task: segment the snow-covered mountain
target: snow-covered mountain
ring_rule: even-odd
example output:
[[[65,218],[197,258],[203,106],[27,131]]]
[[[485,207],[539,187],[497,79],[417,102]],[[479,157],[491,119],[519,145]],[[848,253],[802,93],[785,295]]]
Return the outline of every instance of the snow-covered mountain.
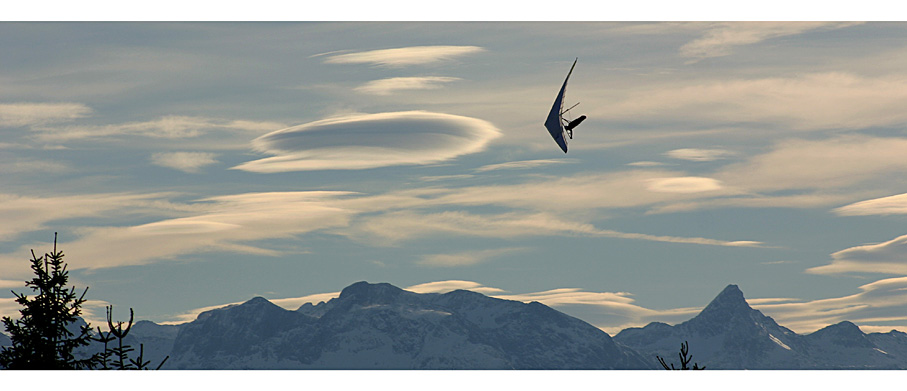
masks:
[[[615,341],[633,348],[646,357],[660,356],[679,365],[678,351],[682,342],[688,341],[693,361],[710,369],[882,369],[907,368],[907,334],[899,332],[865,334],[852,322],[840,322],[807,335],[799,335],[776,323],[773,319],[750,307],[737,285],[729,285],[696,317],[675,326],[654,322],[642,328],[631,328],[623,330],[614,337]]]
[[[589,324],[536,302],[528,303],[491,298],[477,293],[460,290],[442,294],[416,294],[391,285],[359,282],[344,289],[338,298],[316,305],[304,305],[296,311],[288,311],[258,297],[244,303],[202,313],[195,321],[182,325],[174,341],[170,359],[164,367],[172,369],[237,369],[241,368],[330,369],[641,369],[654,368],[654,362],[614,343],[608,334]]]
[[[693,362],[710,369],[907,369],[907,332],[864,333],[851,322],[842,322],[803,336],[795,333],[749,306],[737,285],[729,285],[694,318],[674,326],[656,322],[641,328],[626,328],[613,338],[591,325],[536,302],[528,303],[491,298],[475,292],[459,290],[443,294],[417,294],[386,284],[360,282],[343,289],[339,297],[317,305],[305,304],[295,311],[286,310],[259,296],[241,304],[204,312],[194,321],[179,325],[159,325],[145,320],[135,323],[125,342],[138,350],[139,343],[145,346],[144,357],[155,366],[169,355],[163,369],[660,369],[656,356],[679,365],[677,354],[682,342],[688,341]],[[10,343],[0,333],[0,346]],[[102,348],[93,345],[85,355]]]

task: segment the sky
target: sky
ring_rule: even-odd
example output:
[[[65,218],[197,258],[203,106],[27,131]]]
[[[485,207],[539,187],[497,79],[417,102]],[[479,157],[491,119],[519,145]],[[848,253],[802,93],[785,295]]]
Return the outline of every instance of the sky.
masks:
[[[288,309],[332,298],[356,281],[385,282],[420,293],[468,289],[501,298],[544,303],[611,333],[657,321],[675,324],[691,318],[728,284],[738,285],[752,306],[800,334],[848,319],[867,332],[907,331],[907,123],[907,24],[899,22],[476,22],[66,23],[0,22],[0,291],[0,314],[17,316],[12,291],[28,293],[30,249],[40,255],[52,249],[55,231],[69,267],[71,285],[88,289],[87,318],[102,319],[105,304],[157,323],[189,322],[201,311],[262,296]],[[580,103],[568,116],[587,115],[564,154],[542,125],[572,63],[579,58],[567,89],[567,104]]]

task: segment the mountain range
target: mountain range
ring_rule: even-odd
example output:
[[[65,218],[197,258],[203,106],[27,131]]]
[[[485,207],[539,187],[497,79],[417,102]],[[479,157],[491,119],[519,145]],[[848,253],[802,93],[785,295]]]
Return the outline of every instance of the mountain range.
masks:
[[[662,369],[655,356],[680,364],[676,359],[681,343],[688,340],[693,362],[710,369],[907,369],[907,334],[898,331],[865,334],[853,323],[843,322],[800,336],[749,306],[737,285],[729,285],[694,318],[676,325],[654,322],[642,328],[628,328],[612,337],[596,327],[537,302],[526,303],[499,299],[466,290],[423,294],[406,291],[389,284],[360,282],[343,289],[339,297],[315,305],[308,303],[291,312],[260,297],[238,304],[203,312],[194,321],[178,325],[160,325],[147,321],[137,321],[125,342],[137,347],[139,343],[145,345],[145,358],[156,364],[170,355],[162,369]],[[0,334],[0,346],[9,342]]]

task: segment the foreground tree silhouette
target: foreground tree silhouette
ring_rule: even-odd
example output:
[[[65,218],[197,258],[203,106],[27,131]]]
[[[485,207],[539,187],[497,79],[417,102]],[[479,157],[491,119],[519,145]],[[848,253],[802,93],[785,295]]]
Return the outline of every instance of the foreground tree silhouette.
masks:
[[[688,365],[691,360],[692,362],[692,355],[688,355],[689,349],[688,342],[684,341],[681,345],[681,347],[679,355],[681,363],[681,368],[675,368],[673,362],[668,366],[664,359],[659,356],[656,356],[658,360],[665,370],[670,370],[704,370],[706,366],[699,367],[697,363],[694,363],[692,369]]]
[[[36,276],[25,284],[38,294],[33,298],[14,292],[16,302],[25,307],[20,310],[21,318],[15,321],[9,317],[3,317],[2,321],[12,341],[12,347],[4,347],[0,353],[0,366],[9,369],[84,369],[91,368],[95,358],[76,359],[72,351],[78,347],[90,345],[92,331],[88,325],[81,325],[78,335],[67,329],[81,316],[81,307],[85,302],[86,289],[78,296],[74,287],[67,289],[68,275],[62,252],[57,250],[55,233],[54,248],[52,252],[38,258],[32,249],[31,267]]]
[[[67,289],[68,275],[62,252],[57,250],[57,236],[55,232],[54,251],[38,258],[32,249],[32,269],[37,276],[25,284],[38,294],[33,298],[14,292],[17,302],[26,308],[20,309],[21,319],[15,320],[4,316],[2,320],[12,342],[12,346],[0,349],[0,368],[11,369],[36,369],[45,370],[70,369],[149,369],[150,361],[144,361],[144,349],[141,343],[138,359],[129,359],[129,353],[135,349],[123,342],[132,325],[134,313],[130,307],[130,320],[124,331],[122,321],[115,324],[112,319],[112,306],[107,306],[107,322],[109,331],[104,333],[99,326],[97,336],[93,336],[89,324],[80,325],[78,337],[69,329],[79,318],[87,288],[78,296],[74,287]],[[77,359],[72,352],[77,348],[90,345],[92,340],[103,343],[104,350],[87,358]],[[115,348],[107,345],[115,339],[118,343]],[[168,360],[168,356],[158,365],[157,370]]]
[[[104,352],[97,354],[97,364],[101,367],[98,369],[142,370],[149,369],[150,361],[144,361],[144,346],[140,343],[139,356],[135,359],[129,359],[129,352],[134,351],[134,348],[128,345],[124,345],[124,340],[131,329],[133,323],[134,315],[132,308],[130,308],[130,319],[124,331],[123,322],[119,322],[114,326],[112,318],[113,306],[107,306],[107,322],[109,331],[105,333],[98,326],[98,337],[93,339],[104,344]],[[160,369],[169,358],[168,354],[155,369]],[[116,339],[118,343],[116,347],[111,348],[108,344]]]

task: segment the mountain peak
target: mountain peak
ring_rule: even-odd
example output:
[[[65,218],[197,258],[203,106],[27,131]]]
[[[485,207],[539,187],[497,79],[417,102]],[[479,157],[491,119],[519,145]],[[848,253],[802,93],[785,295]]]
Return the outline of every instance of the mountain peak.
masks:
[[[344,300],[350,300],[354,302],[362,304],[371,303],[386,303],[394,301],[397,297],[405,292],[401,289],[388,283],[378,283],[372,284],[365,281],[360,281],[349,286],[343,289],[340,294],[339,299]]]
[[[730,284],[721,291],[706,307],[701,313],[734,311],[735,312],[741,309],[751,310],[751,308],[745,299],[744,295],[737,285]]]
[[[748,325],[752,325],[752,321],[763,316],[752,317],[758,312],[750,307],[737,285],[730,284],[725,288],[696,316],[683,324],[686,327],[697,330],[702,333],[709,335],[715,334],[721,332],[734,324],[741,325],[741,321]]]
[[[271,302],[266,299],[260,296],[256,296],[243,303],[243,305],[261,305],[266,303],[268,304],[272,304]]]

